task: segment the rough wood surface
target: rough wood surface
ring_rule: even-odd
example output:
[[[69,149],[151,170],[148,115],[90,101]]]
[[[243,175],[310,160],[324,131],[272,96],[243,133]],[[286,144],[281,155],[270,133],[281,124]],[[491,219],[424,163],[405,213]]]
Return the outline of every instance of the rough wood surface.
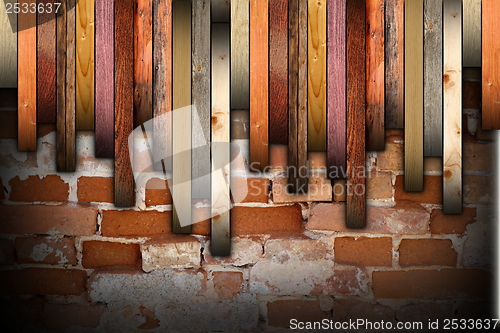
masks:
[[[249,74],[249,0],[232,0],[231,3],[231,109],[248,110],[250,106],[249,91],[250,93],[249,81],[250,83]]]
[[[463,67],[481,67],[481,0],[463,0]]]
[[[5,5],[8,3],[14,4],[18,0],[4,0],[2,5],[0,5],[0,48],[2,55],[0,58],[0,73],[3,73],[0,77],[0,88],[13,88],[17,87],[17,19],[17,15],[13,13],[7,15]]]
[[[297,150],[298,160],[299,175],[303,175],[299,179],[299,185],[304,184],[306,187],[303,192],[308,192],[308,179],[309,175],[308,162],[308,85],[307,81],[308,73],[308,17],[307,2],[299,0],[299,46],[298,55],[299,59],[298,86],[298,146]]]

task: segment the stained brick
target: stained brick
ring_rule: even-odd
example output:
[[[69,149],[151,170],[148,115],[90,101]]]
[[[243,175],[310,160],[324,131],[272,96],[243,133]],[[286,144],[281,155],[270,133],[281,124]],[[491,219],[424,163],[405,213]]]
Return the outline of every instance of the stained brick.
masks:
[[[255,264],[263,255],[262,243],[258,240],[254,240],[250,238],[244,238],[236,237],[231,239],[231,255],[224,257],[214,257],[210,255],[210,246],[205,246],[203,253],[204,260],[206,264],[212,265],[219,264],[230,264],[236,266],[242,266],[250,264]]]
[[[42,237],[29,237],[27,238],[16,238],[15,245],[18,263],[28,263],[61,264],[76,265],[76,252],[73,238],[58,238],[54,239]]]
[[[463,158],[463,171],[476,171],[491,172],[495,170],[495,144],[491,142],[480,142],[474,137],[467,132],[465,132],[463,136],[463,150],[462,154]]]
[[[77,185],[78,187],[77,192],[78,200],[81,202],[101,202],[114,203],[114,177],[79,177]]]
[[[453,249],[451,240],[447,239],[403,239],[400,244],[399,249],[399,262],[402,267],[413,266],[422,266],[439,265],[456,267],[457,261],[457,252]]]
[[[493,176],[483,176],[463,175],[463,202],[470,204],[490,204],[494,202],[493,198],[495,193],[494,188],[495,181]]]
[[[142,245],[141,244],[142,260],[142,267],[145,272],[150,272],[156,269],[171,268],[191,268],[200,266],[201,258],[201,244],[195,237],[184,235],[166,235],[161,237],[157,237]]]
[[[262,234],[269,234],[270,232],[281,231],[302,231],[302,222],[303,224],[301,209],[300,205],[295,205],[291,206],[269,207],[243,207],[239,206],[235,207],[231,210],[231,231],[233,236],[241,235]]]
[[[82,266],[85,268],[96,268],[114,265],[140,265],[140,244],[125,244],[116,242],[94,241],[85,241],[83,244],[83,253]]]
[[[289,194],[287,191],[287,179],[284,177],[277,177],[273,182],[273,203],[291,203],[298,202],[321,201],[332,201],[332,189],[330,180],[326,178],[325,174],[314,173],[309,175],[307,186],[307,193],[301,194]]]
[[[392,239],[388,237],[376,238],[358,237],[360,238],[346,237],[337,237],[334,244],[335,258],[335,262],[342,264],[372,266],[392,266]]]
[[[4,239],[0,239],[0,265],[13,265],[15,262],[14,247],[14,243],[10,240]]]
[[[120,211],[108,210],[102,212],[103,214],[102,226],[101,230],[103,235],[111,237],[124,236],[146,236],[171,232],[171,211],[164,212],[150,211],[142,211],[126,210]]]
[[[324,319],[330,319],[331,315],[330,311],[325,311],[321,310],[319,301],[315,300],[276,300],[267,304],[268,312],[268,322],[269,326],[277,327],[290,328],[290,320],[295,319],[299,322],[319,322]]]
[[[265,178],[252,178],[232,177],[231,182],[232,198],[239,198],[237,203],[259,202],[264,203],[268,203],[269,189],[269,180]],[[247,191],[246,196],[244,191]]]
[[[69,330],[72,326],[81,327],[97,327],[100,322],[100,318],[104,310],[97,306],[92,306],[90,303],[86,304],[67,303],[61,304],[53,304],[47,303],[43,309],[43,322],[46,327],[51,330],[62,331]]]
[[[451,319],[455,316],[453,306],[453,304],[449,303],[437,303],[439,304],[425,302],[425,303],[409,304],[396,309],[396,316],[399,321],[406,322],[422,322],[426,323],[430,320],[438,320]]]
[[[434,209],[431,214],[430,225],[430,231],[435,234],[463,234],[466,230],[467,225],[475,222],[476,216],[476,208],[464,207],[461,215],[447,215],[443,213],[441,209]]]
[[[146,184],[146,193],[145,200],[147,206],[164,205],[168,205],[172,204],[172,198],[169,186],[168,187],[168,182],[169,181],[157,178],[151,178]]]
[[[68,200],[69,188],[69,184],[65,183],[58,175],[49,175],[44,178],[40,178],[37,176],[29,176],[26,180],[22,180],[17,176],[9,181],[11,189],[9,200],[13,201],[30,202],[62,202]]]
[[[241,291],[243,281],[243,277],[241,272],[222,271],[220,272],[213,272],[213,277],[214,289],[218,296],[219,300],[231,299],[237,294]]]
[[[406,192],[404,189],[404,176],[397,176],[396,179],[395,200],[409,200],[421,203],[440,204],[442,203],[442,176],[424,176],[424,190],[421,192]]]
[[[366,186],[366,199],[375,199],[392,198],[392,186],[391,173],[387,172],[380,172],[373,171],[367,174],[368,175]]]
[[[463,93],[462,98],[462,104],[464,109],[481,109],[481,81],[475,81],[463,80],[463,85],[462,89]]]
[[[386,322],[394,320],[394,310],[387,306],[376,303],[375,304],[361,301],[354,299],[336,299],[333,303],[333,317],[335,321],[347,321],[351,320],[355,321],[360,318],[370,321],[375,322],[375,321],[379,322],[382,320]]]
[[[379,170],[396,171],[403,171],[403,145],[400,143],[386,143],[385,150],[377,153],[377,167]]]

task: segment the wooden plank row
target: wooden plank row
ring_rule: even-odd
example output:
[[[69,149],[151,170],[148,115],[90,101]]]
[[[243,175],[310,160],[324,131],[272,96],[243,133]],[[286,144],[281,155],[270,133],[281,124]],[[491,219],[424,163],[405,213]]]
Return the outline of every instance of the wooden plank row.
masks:
[[[17,32],[17,14],[13,13],[8,14],[5,9],[8,3],[12,4],[18,1],[16,0],[4,0],[3,2],[5,6],[0,6],[0,50],[2,50],[2,55],[0,58],[0,73],[3,73],[0,77],[0,88],[17,88],[17,59],[18,55],[17,48],[18,50],[17,41],[18,37]]]
[[[249,94],[250,90],[249,83],[250,83],[249,72],[249,0],[232,0],[231,3],[231,109],[240,110],[248,110],[250,106]]]

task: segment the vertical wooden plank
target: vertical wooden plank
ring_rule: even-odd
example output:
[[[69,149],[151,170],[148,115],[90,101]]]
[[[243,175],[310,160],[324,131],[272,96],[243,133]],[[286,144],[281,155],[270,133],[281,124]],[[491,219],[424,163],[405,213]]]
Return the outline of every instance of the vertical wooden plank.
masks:
[[[134,128],[141,125],[152,118],[152,64],[153,59],[152,54],[153,45],[152,44],[152,0],[135,0],[134,9]]]
[[[174,205],[173,206],[173,233],[190,233],[192,225],[182,226],[181,223],[190,223],[192,214],[191,207],[191,181],[191,168],[192,164],[191,159],[191,154],[187,153],[191,148],[191,42],[191,1],[173,1],[173,8],[173,120],[173,172],[172,176],[173,184],[172,193]]]
[[[444,106],[443,173],[443,212],[446,214],[461,214],[462,210],[462,56],[461,52],[462,46],[462,0],[444,0],[443,15],[444,69],[443,82],[444,94],[443,92]]]
[[[35,151],[37,143],[36,140],[36,67],[36,13],[25,13],[19,12],[18,17],[18,118],[18,149],[21,151]],[[29,5],[36,4],[36,0],[26,1]]]
[[[423,0],[406,0],[405,5],[405,110],[404,153],[405,191],[423,191],[423,61]]]
[[[326,7],[327,5],[326,0],[308,0],[308,140],[309,150],[323,151],[326,150]]]
[[[6,7],[7,3],[13,4],[18,0],[3,0],[4,5],[0,5],[0,50],[2,50],[2,55],[0,58],[0,73],[4,73],[0,77],[0,88],[13,88],[17,87],[17,14],[12,13],[8,14],[6,12]]]
[[[230,181],[230,68],[230,28],[229,23],[213,23],[212,26],[213,31],[212,36],[212,141],[212,184],[211,207],[212,211],[211,234],[211,254],[217,256],[230,256],[230,216],[231,200],[229,195]]]
[[[249,94],[250,90],[249,85],[250,80],[249,75],[249,0],[232,0],[231,3],[231,75],[231,109],[249,110],[250,105]]]
[[[497,37],[500,30],[500,1],[494,0],[483,0],[482,5],[482,130],[500,129],[500,67],[497,63],[500,56],[500,39]]]
[[[76,130],[94,130],[94,70],[94,51],[95,35],[94,14],[95,0],[78,0],[76,4],[76,36],[77,34],[76,45],[77,52],[76,59]]]
[[[341,174],[346,172],[346,100],[347,102],[346,90],[346,0],[340,1],[328,1],[328,51],[327,86],[328,92],[327,96],[328,100],[327,117],[328,124],[327,139],[327,152],[328,174],[331,179],[342,178]]]
[[[258,170],[262,171],[268,164],[268,145],[269,141],[268,124],[268,20],[268,0],[250,0],[250,164],[250,170]]]
[[[366,54],[366,69],[367,73],[366,82],[366,144],[367,150],[374,151],[383,151],[385,147],[384,108],[385,110],[384,87],[385,83],[384,76],[385,65],[384,58],[384,37],[385,25],[384,21],[385,5],[385,0],[366,0],[367,9]]]
[[[269,140],[271,144],[288,144],[288,0],[270,0],[269,3]]]
[[[298,139],[297,150],[299,174],[299,185],[304,185],[304,192],[308,192],[308,179],[309,175],[308,162],[308,3],[305,1],[299,0],[299,27],[298,64],[299,68],[298,73],[298,119],[297,123]]]
[[[50,13],[44,12],[37,13],[37,123],[56,123],[56,31],[56,16],[55,12]],[[37,3],[45,6],[53,1],[45,0],[38,0]]]
[[[365,113],[366,108],[365,104],[366,82],[366,62],[365,58],[366,54],[366,14],[366,4],[365,0],[347,0],[347,172],[346,183],[348,194],[346,200],[346,226],[349,228],[363,228],[366,224],[366,210],[365,187],[366,183],[365,170]]]
[[[113,43],[114,29],[114,5],[113,0],[100,0],[96,2],[96,20],[95,33],[96,43],[95,64],[95,153],[97,158],[112,158],[114,155],[113,145],[114,137],[114,51]]]
[[[220,22],[218,23],[230,22],[230,11],[231,13],[230,7],[231,1],[225,0],[209,0],[211,1],[212,13],[212,19],[211,17],[212,22]]]
[[[403,128],[404,122],[404,40],[404,0],[386,0],[385,13],[385,73],[385,127],[388,129],[399,128]]]
[[[481,0],[463,0],[463,67],[481,67]]]
[[[134,43],[133,29],[134,7],[134,0],[115,0],[114,6],[115,14],[114,34],[115,46],[115,144],[114,148],[115,152],[115,206],[120,207],[130,207],[135,205],[135,188],[131,161],[128,146],[128,139],[133,130],[133,77]]]
[[[442,27],[442,8],[443,4],[441,0],[425,0],[424,5],[424,109],[424,156],[442,156],[443,115],[442,114],[443,97],[442,82],[442,58],[443,54]]]

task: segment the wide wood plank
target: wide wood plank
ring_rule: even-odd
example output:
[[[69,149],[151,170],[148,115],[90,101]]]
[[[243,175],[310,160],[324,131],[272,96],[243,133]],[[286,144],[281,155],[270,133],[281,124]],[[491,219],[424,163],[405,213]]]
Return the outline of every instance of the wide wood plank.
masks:
[[[366,226],[366,207],[365,188],[366,184],[365,167],[365,108],[366,79],[366,62],[365,58],[366,54],[366,15],[365,17],[366,4],[365,0],[347,0],[347,170],[346,185],[348,193],[346,201],[346,226],[349,228],[362,228]]]
[[[268,164],[268,148],[269,142],[268,123],[268,86],[268,5],[268,0],[250,0],[250,170],[263,170]]]
[[[95,74],[96,78],[95,83],[95,155],[99,158],[112,158],[114,155],[114,57],[114,46],[113,42],[114,28],[114,0],[101,0],[96,2],[96,27],[95,25],[96,48],[98,51],[95,55]]]
[[[404,153],[405,191],[423,191],[423,66],[424,62],[423,55],[423,0],[406,0],[405,5],[405,110]]]
[[[95,72],[94,63],[95,31],[94,16],[95,0],[78,0],[76,4],[76,33],[77,37],[76,42],[76,48],[77,52],[76,59],[76,126],[77,130],[94,130],[94,79]]]
[[[249,62],[249,0],[232,0],[231,3],[231,109],[248,110],[250,106],[249,91],[250,93]]]
[[[444,50],[443,55],[444,67],[443,71],[444,101],[443,170],[443,212],[446,214],[461,214],[462,210],[462,55],[460,51],[462,48],[462,0],[444,0],[443,13],[443,38]]]
[[[463,0],[463,67],[481,67],[481,0]]]
[[[44,12],[37,14],[37,123],[56,123],[56,33],[56,16],[55,12],[49,13]],[[43,4],[43,6],[53,1],[47,0],[38,0],[37,4]]]
[[[0,77],[0,88],[13,88],[17,87],[17,14],[13,13],[6,14],[6,3],[14,4],[18,0],[4,0],[2,5],[0,5],[0,50],[2,50],[2,55],[0,58],[0,73],[4,73]]]
[[[500,57],[500,39],[497,37],[500,30],[500,1],[494,0],[483,0],[482,5],[482,130],[500,129],[500,66],[497,64]]]
[[[115,14],[114,36],[115,46],[115,140],[115,171],[114,202],[116,207],[131,207],[135,205],[135,187],[131,161],[128,143],[129,136],[133,130],[133,88],[134,42],[133,29],[134,7],[134,0],[115,0],[114,6]]]
[[[327,98],[327,120],[328,124],[327,135],[327,153],[328,175],[330,179],[343,178],[342,174],[346,173],[346,113],[347,113],[346,79],[346,1],[328,1],[328,27],[327,36],[328,42],[327,87],[328,91]]]
[[[388,129],[399,128],[403,128],[404,122],[404,40],[404,0],[386,0],[385,13],[385,24],[386,28],[385,35],[385,127]]]
[[[36,13],[24,13],[20,12],[18,15],[18,65],[17,78],[18,84],[18,150],[23,151],[35,151],[37,146],[36,137],[36,82],[36,68],[37,64],[36,55],[37,48],[36,41]],[[27,5],[36,4],[36,0],[29,0]]]
[[[424,5],[424,110],[424,156],[442,156],[443,134],[443,110],[442,106],[443,101],[442,76],[443,67],[442,62],[443,53],[442,26],[442,8],[443,4],[441,0],[425,0]]]

